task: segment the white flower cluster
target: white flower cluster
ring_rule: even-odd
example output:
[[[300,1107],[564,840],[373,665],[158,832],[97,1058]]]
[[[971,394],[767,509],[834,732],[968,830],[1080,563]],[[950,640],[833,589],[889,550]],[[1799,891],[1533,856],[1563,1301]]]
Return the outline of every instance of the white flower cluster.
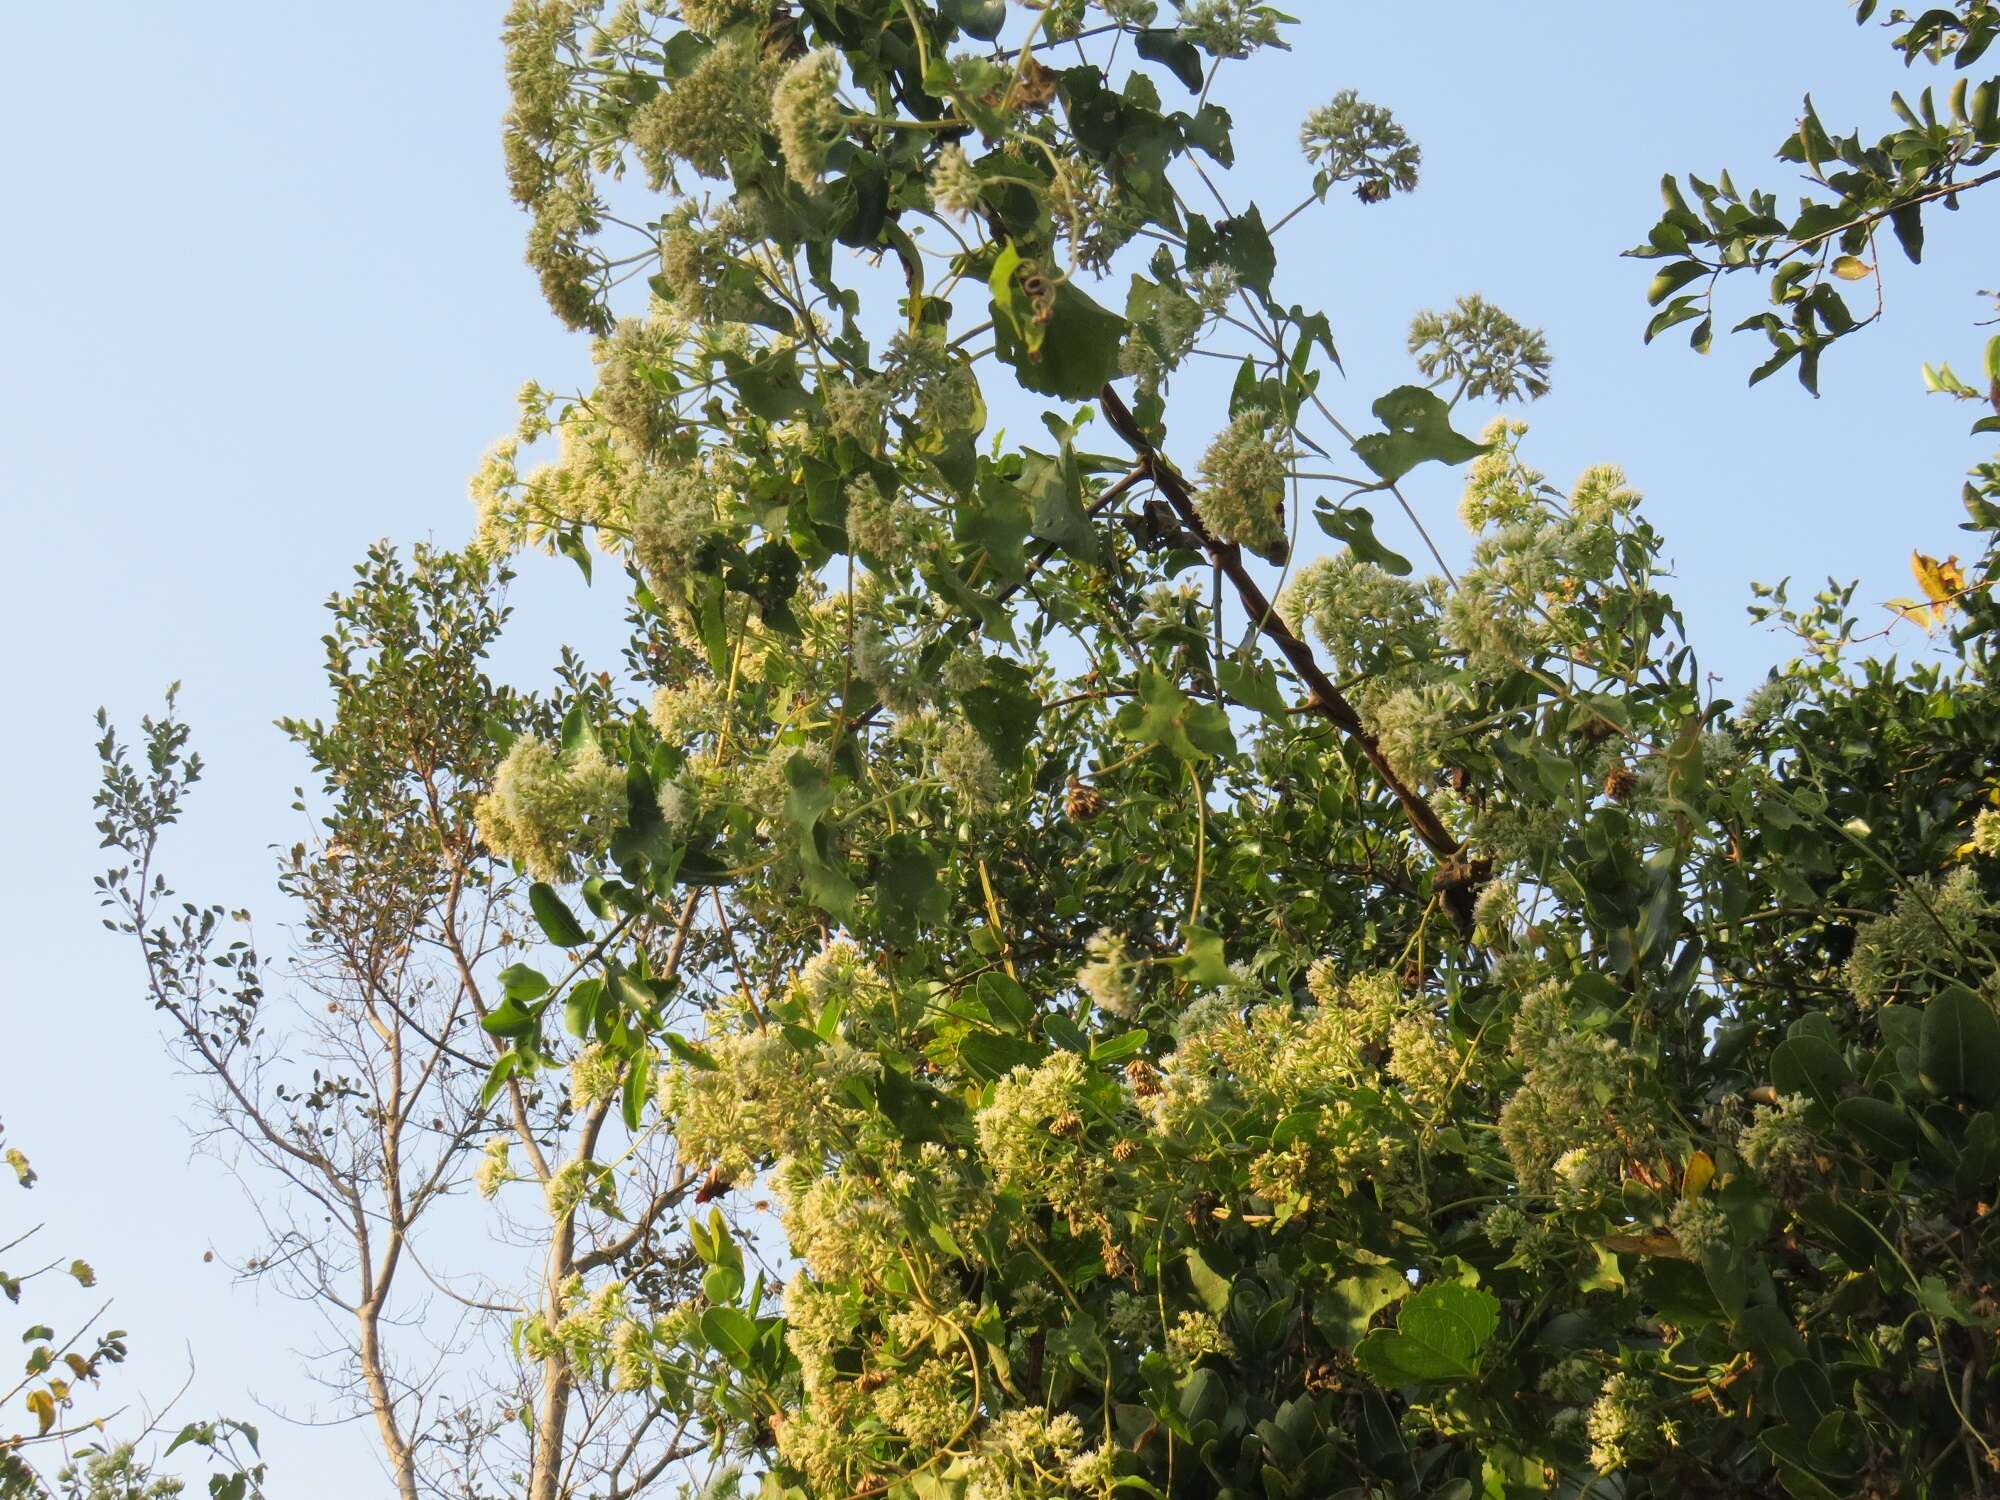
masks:
[[[1521,1083],[1501,1110],[1498,1133],[1524,1191],[1538,1194],[1562,1189],[1575,1199],[1588,1199],[1615,1184],[1617,1156],[1642,1157],[1652,1154],[1657,1128],[1654,1114],[1636,1091],[1637,1061],[1614,1040],[1601,1034],[1566,1029],[1542,1031],[1539,1036],[1517,1029],[1514,1045],[1518,1056],[1531,1037],[1541,1045],[1523,1059],[1531,1063]],[[1545,999],[1545,1015],[1554,1009]]]
[[[772,119],[774,79],[756,36],[740,30],[718,42],[689,74],[664,86],[634,113],[628,128],[629,138],[656,191],[666,185],[679,162],[710,179],[728,177],[728,157],[756,147],[760,134]]]
[[[1552,361],[1543,333],[1527,328],[1476,294],[1461,297],[1450,312],[1425,311],[1412,320],[1407,346],[1425,376],[1455,383],[1468,398],[1500,401],[1537,399],[1549,390],[1548,374]]]
[[[1282,46],[1279,10],[1258,0],[1179,0],[1181,33],[1215,56],[1241,60],[1263,46]]]
[[[819,188],[831,146],[844,131],[844,119],[837,99],[842,67],[841,54],[833,47],[821,47],[800,57],[788,67],[778,81],[772,97],[773,120],[789,175],[798,185],[810,189]]]
[[[1105,1171],[1094,1153],[1082,1143],[1092,1105],[1086,1093],[1088,1078],[1082,1058],[1068,1051],[1058,1051],[1034,1067],[1019,1065],[993,1086],[992,1102],[978,1112],[975,1122],[979,1150],[997,1187],[1047,1201],[1076,1221],[1090,1220],[1099,1208],[1098,1192]]]
[[[1775,1105],[1758,1105],[1735,1145],[1745,1164],[1781,1193],[1802,1184],[1812,1172],[1817,1152],[1817,1139],[1808,1118],[1811,1103],[1804,1095],[1790,1094],[1779,1097]]]
[[[475,812],[481,839],[497,856],[519,861],[536,880],[555,881],[570,873],[572,858],[600,850],[626,815],[625,773],[590,742],[562,755],[534,735],[517,739],[495,774],[492,791],[480,799]]]
[[[1422,151],[1386,108],[1362,100],[1354,89],[1340,90],[1329,104],[1313,109],[1302,126],[1299,140],[1307,161],[1320,169],[1320,193],[1330,183],[1353,182],[1356,196],[1364,203],[1380,202],[1396,191],[1408,192],[1416,186]]]
[[[810,1049],[797,1046],[779,1030],[761,1029],[710,1038],[705,1046],[716,1065],[712,1070],[681,1061],[663,1072],[657,1090],[657,1104],[676,1135],[683,1161],[703,1164],[729,1181],[740,1180],[776,1157],[815,1155],[836,1138],[848,1109],[835,1096],[844,1080],[877,1070],[878,1059],[838,1037]]]
[[[1076,977],[1077,988],[1101,1010],[1111,1015],[1128,1020],[1137,1017],[1141,1001],[1132,973],[1135,963],[1123,935],[1101,928],[1087,943],[1088,961],[1079,968]]]
[[[1286,547],[1285,504],[1290,455],[1271,438],[1271,414],[1251,407],[1238,414],[1212,442],[1202,461],[1202,484],[1195,494],[1196,507],[1204,524],[1218,539],[1239,544],[1271,561],[1282,557]]]
[[[1940,880],[1917,878],[1899,893],[1893,911],[1860,925],[1846,969],[1847,984],[1859,1005],[1872,1008],[1931,988],[1941,975],[1958,968],[1966,955],[1981,950],[2000,910],[1984,896],[1973,868],[1962,866]]]

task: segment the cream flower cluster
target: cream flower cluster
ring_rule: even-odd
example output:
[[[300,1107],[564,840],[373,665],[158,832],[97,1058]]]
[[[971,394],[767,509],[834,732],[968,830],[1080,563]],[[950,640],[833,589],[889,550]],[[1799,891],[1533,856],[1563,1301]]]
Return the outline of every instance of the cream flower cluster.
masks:
[[[562,755],[540,738],[525,736],[517,739],[495,774],[492,791],[480,799],[475,813],[481,838],[497,856],[519,861],[536,880],[557,881],[570,873],[573,857],[599,851],[626,815],[625,773],[590,742]]]

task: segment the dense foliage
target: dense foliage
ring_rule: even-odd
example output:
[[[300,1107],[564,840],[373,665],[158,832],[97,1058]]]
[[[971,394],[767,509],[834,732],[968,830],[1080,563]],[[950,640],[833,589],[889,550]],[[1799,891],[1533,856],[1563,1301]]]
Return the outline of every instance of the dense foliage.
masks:
[[[1849,659],[1844,595],[1770,607],[1810,648],[1741,707],[1706,700],[1635,494],[1612,467],[1550,486],[1517,422],[1457,431],[1464,403],[1539,395],[1550,364],[1539,336],[1474,298],[1413,328],[1414,382],[1374,402],[1375,432],[1336,416],[1319,389],[1336,356],[1328,314],[1274,296],[1278,214],[1228,202],[1210,172],[1232,161],[1222,66],[1283,42],[1285,17],[1241,0],[1043,4],[729,1],[662,10],[522,3],[510,21],[510,166],[551,303],[600,338],[597,388],[570,400],[529,389],[521,437],[560,443],[547,464],[504,445],[476,482],[484,548],[602,546],[627,560],[649,633],[650,709],[515,743],[482,826],[542,881],[549,937],[601,955],[600,973],[563,993],[532,979],[502,1029],[523,1072],[577,1051],[571,1069],[711,1172],[706,1198],[772,1202],[784,1228],[783,1288],[749,1274],[725,1213],[689,1227],[709,1270],[702,1295],[659,1322],[606,1319],[601,1361],[684,1406],[776,1496],[1698,1493],[1963,1493],[1997,1481],[1993,1191],[2000,1155],[1991,755],[1997,716],[1979,622],[1944,660],[1905,671]],[[1415,184],[1420,155],[1388,112],[1343,93],[1304,123],[1301,209],[1351,190],[1351,214]],[[1358,504],[1430,463],[1465,464],[1472,567],[1417,580]],[[736,955],[701,1036],[662,1034],[653,942],[688,884],[714,888]],[[1907,221],[1989,151],[1990,87],[1952,115],[1941,152],[1833,214]],[[1196,352],[1241,362],[1225,410],[1174,399]],[[1269,584],[1306,512],[1345,547]],[[1781,269],[1779,290],[1832,330],[1834,297]],[[623,273],[649,274],[651,306],[620,320],[609,293]],[[1776,221],[1730,231],[1827,248],[1839,237]],[[579,926],[552,886],[576,878],[595,931]],[[627,168],[667,198],[634,213]],[[1046,441],[1013,414],[1039,395]],[[1710,233],[1675,204],[1669,231]]]
[[[1863,657],[1849,592],[1759,602],[1799,652],[1740,705],[1708,697],[1635,490],[1610,464],[1551,484],[1522,421],[1470,409],[1539,397],[1552,375],[1542,336],[1476,296],[1415,321],[1412,381],[1340,415],[1334,314],[1278,296],[1283,231],[1415,188],[1421,153],[1388,110],[1343,91],[1303,122],[1297,206],[1230,202],[1228,81],[1288,36],[1289,18],[1252,0],[645,0],[517,0],[508,19],[508,167],[551,306],[597,342],[591,390],[524,390],[520,427],[474,478],[480,563],[528,547],[625,566],[633,631],[626,672],[541,713],[497,713],[477,730],[477,854],[514,862],[547,950],[492,975],[490,1109],[562,1069],[589,1149],[532,1179],[559,1241],[639,1200],[690,1243],[703,1275],[660,1297],[665,1252],[589,1258],[519,1325],[544,1379],[642,1394],[711,1454],[713,1492],[839,1500],[1087,1496],[1958,1495],[2000,1488],[2000,976],[2000,730],[1986,585],[1935,564],[1910,615],[1947,630],[1913,667]],[[1901,234],[1992,153],[1992,84],[1875,153],[1804,126],[1799,148],[1840,202],[1789,221],[1724,181],[1656,228],[1658,328],[1705,314],[1681,288],[1741,266],[1773,273],[1775,367],[1846,331],[1837,292],[1885,219]],[[1471,565],[1420,576],[1375,524],[1424,465],[1461,466]],[[1906,24],[1903,47],[1972,61],[2000,22],[1974,2]],[[666,1139],[690,1194],[629,1190]],[[1991,467],[1966,492],[1981,546],[2000,520]],[[478,1184],[506,1198],[518,1173],[500,1144]],[[1308,516],[1336,550],[1295,561]],[[531,1495],[566,1493],[554,1463],[535,1464]],[[1190,377],[1212,355],[1235,375],[1226,391]]]

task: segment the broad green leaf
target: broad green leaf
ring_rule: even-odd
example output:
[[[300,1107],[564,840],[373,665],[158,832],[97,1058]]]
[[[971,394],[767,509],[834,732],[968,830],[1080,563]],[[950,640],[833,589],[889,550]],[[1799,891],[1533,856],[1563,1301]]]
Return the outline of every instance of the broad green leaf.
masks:
[[[1232,756],[1236,749],[1225,711],[1215,703],[1197,703],[1186,696],[1167,676],[1148,667],[1139,674],[1136,699],[1120,708],[1115,723],[1122,736],[1144,744],[1156,745],[1183,760],[1199,760],[1214,756]]]
[[[739,1370],[749,1370],[754,1363],[758,1337],[756,1321],[734,1306],[711,1306],[702,1313],[700,1323],[703,1334],[710,1344],[726,1361]]]
[[[1865,1149],[1893,1161],[1904,1160],[1914,1154],[1919,1140],[1918,1127],[1908,1112],[1900,1105],[1872,1096],[1860,1096],[1842,1100],[1834,1112],[1836,1122]]]
[[[2000,1020],[1987,1002],[1961,985],[1951,985],[1932,998],[1924,1010],[1919,1055],[1920,1071],[1927,1085],[1948,1096],[1969,1097],[1987,1105],[2000,1100]]]
[[[974,991],[995,1024],[1017,1034],[1025,1033],[1034,1017],[1034,1007],[1027,994],[1016,981],[1004,973],[995,971],[980,976]]]
[[[1385,1386],[1469,1378],[1477,1373],[1478,1355],[1498,1327],[1498,1299],[1483,1291],[1453,1283],[1439,1283],[1414,1292],[1400,1309],[1396,1330],[1375,1329],[1357,1346],[1356,1357]]]
[[[939,882],[939,863],[920,838],[910,833],[897,833],[886,842],[873,889],[878,916],[888,937],[903,945],[914,943],[924,925],[942,920],[949,909],[949,891]]]
[[[1204,80],[1204,70],[1200,50],[1175,28],[1150,28],[1139,32],[1135,39],[1135,49],[1140,57],[1164,64],[1187,89],[1197,92],[1201,90]]]
[[[1232,1282],[1213,1268],[1198,1249],[1190,1247],[1186,1253],[1185,1259],[1196,1294],[1211,1314],[1221,1317],[1228,1311]]]
[[[1371,411],[1389,431],[1356,438],[1353,449],[1368,467],[1386,483],[1394,483],[1423,462],[1436,461],[1452,465],[1461,464],[1488,451],[1490,445],[1475,442],[1454,431],[1450,425],[1450,409],[1442,399],[1422,387],[1402,385],[1375,401]]]
[[[1406,1273],[1392,1265],[1381,1265],[1339,1279],[1313,1299],[1312,1318],[1322,1335],[1339,1347],[1353,1349],[1367,1335],[1371,1321],[1380,1310],[1409,1295],[1413,1289]]]
[[[1006,0],[940,0],[939,8],[944,17],[976,40],[990,42],[999,36],[1006,22]]]
[[[1837,1106],[1847,1085],[1853,1081],[1851,1072],[1838,1051],[1821,1037],[1804,1035],[1793,1037],[1780,1045],[1772,1055],[1770,1067],[1772,1085],[1781,1094],[1800,1094],[1812,1099],[1830,1111]]]
[[[1235,702],[1281,722],[1289,718],[1292,708],[1279,685],[1275,671],[1268,661],[1253,659],[1247,662],[1235,656],[1227,656],[1218,661],[1215,667],[1217,682],[1225,695]]]
[[[1149,1039],[1149,1032],[1142,1027],[1124,1032],[1117,1037],[1093,1042],[1090,1048],[1090,1060],[1099,1065],[1120,1063],[1143,1052]]]

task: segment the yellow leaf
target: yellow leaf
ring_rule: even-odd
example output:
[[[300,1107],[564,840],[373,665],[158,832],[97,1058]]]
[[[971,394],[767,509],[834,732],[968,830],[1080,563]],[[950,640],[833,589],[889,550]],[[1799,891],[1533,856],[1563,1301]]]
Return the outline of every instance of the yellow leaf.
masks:
[[[1851,255],[1841,255],[1832,262],[1831,269],[1836,276],[1844,280],[1853,281],[1864,279],[1872,273],[1873,267],[1859,258]]]
[[[1931,617],[1934,622],[1941,622],[1965,587],[1965,578],[1954,555],[1941,561],[1914,550],[1911,559],[1912,573],[1928,599]]]
[[[54,1425],[56,1414],[55,1400],[47,1390],[36,1389],[30,1392],[26,1398],[26,1406],[37,1417],[39,1433],[46,1434]]]
[[[1684,1170],[1680,1193],[1685,1200],[1698,1197],[1715,1175],[1716,1169],[1713,1159],[1704,1151],[1698,1150],[1692,1153]]]

